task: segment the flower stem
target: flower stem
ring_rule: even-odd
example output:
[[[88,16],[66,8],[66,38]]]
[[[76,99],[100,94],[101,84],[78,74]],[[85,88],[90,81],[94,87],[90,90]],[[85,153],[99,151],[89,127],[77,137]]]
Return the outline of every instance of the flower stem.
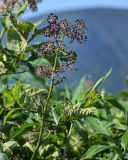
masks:
[[[50,87],[49,92],[47,98],[46,103],[42,111],[44,112],[42,114],[41,112],[42,123],[41,121],[40,128],[39,135],[37,143],[36,148],[31,158],[31,160],[34,160],[35,158],[41,143],[43,131],[44,123],[44,116],[46,112],[50,98],[53,90],[54,84],[54,80],[53,77],[50,85]],[[58,50],[55,55],[55,57],[53,69],[53,73],[54,73],[56,69],[58,54]]]

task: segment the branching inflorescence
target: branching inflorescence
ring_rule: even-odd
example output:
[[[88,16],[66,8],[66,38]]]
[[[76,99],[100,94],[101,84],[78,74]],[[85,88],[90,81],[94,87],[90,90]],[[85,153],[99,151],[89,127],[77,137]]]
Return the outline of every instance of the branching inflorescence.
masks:
[[[73,71],[75,70],[73,66],[76,61],[77,56],[76,52],[72,51],[69,51],[63,43],[62,43],[65,37],[68,37],[71,41],[72,42],[75,40],[79,42],[79,43],[83,43],[85,42],[87,38],[86,33],[87,33],[87,29],[83,20],[76,20],[74,24],[72,26],[66,19],[59,21],[58,20],[58,16],[55,15],[51,13],[48,17],[47,20],[48,24],[47,26],[42,28],[42,35],[43,35],[50,38],[50,40],[46,42],[41,43],[38,48],[36,52],[37,57],[52,58],[53,60],[55,56],[57,53],[58,61],[57,59],[57,64],[54,71],[53,72],[52,67],[51,65],[39,66],[35,69],[35,72],[37,76],[46,76],[49,78],[50,78],[56,82],[54,83],[59,83],[63,81],[65,78],[64,76],[58,79],[58,74],[66,71]]]

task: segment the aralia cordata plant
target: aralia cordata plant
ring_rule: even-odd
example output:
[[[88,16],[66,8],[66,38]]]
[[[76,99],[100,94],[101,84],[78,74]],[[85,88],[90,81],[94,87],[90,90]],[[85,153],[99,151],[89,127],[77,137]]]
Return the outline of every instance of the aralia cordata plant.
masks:
[[[75,24],[71,25],[66,21],[68,20],[60,20],[62,21],[58,22],[58,16],[54,15],[55,14],[51,14],[48,16],[47,23],[48,21],[48,26],[42,28],[41,30],[43,35],[51,38],[51,41],[50,41],[43,43],[40,44],[36,52],[37,56],[42,57],[53,57],[54,61],[52,66],[48,65],[40,66],[36,67],[35,72],[37,76],[45,76],[51,79],[50,89],[49,90],[48,95],[46,99],[46,103],[43,108],[42,121],[42,123],[40,129],[39,136],[35,151],[31,159],[34,159],[36,155],[36,153],[39,148],[41,141],[43,132],[44,120],[44,115],[46,114],[49,103],[50,98],[52,94],[53,87],[59,83],[64,82],[62,81],[66,78],[63,76],[59,78],[58,79],[59,74],[67,71],[68,70],[73,70],[73,65],[76,61],[77,54],[73,51],[68,51],[68,50],[64,44],[63,46],[63,41],[65,37],[69,37],[72,41],[76,40],[81,43],[86,41],[86,29],[85,25],[83,21],[79,20],[76,21]],[[82,33],[82,36],[80,36],[80,33]]]
[[[63,43],[64,38],[66,37],[70,38],[72,43],[75,39],[80,43],[85,42],[87,29],[83,21],[78,19],[73,25],[69,23],[66,19],[59,21],[57,16],[51,13],[48,17],[47,21],[48,25],[40,29],[37,28],[39,22],[35,25],[29,22],[21,22],[18,18],[28,7],[33,10],[32,3],[35,7],[34,1],[28,1],[24,5],[24,1],[12,1],[7,0],[2,3],[0,7],[2,17],[1,18],[2,29],[0,38],[1,42],[1,53],[5,53],[1,57],[1,66],[2,64],[1,77],[17,74],[18,75],[27,72],[33,72],[37,78],[44,77],[48,78],[51,82],[50,83],[49,89],[46,90],[43,96],[41,92],[45,91],[42,89],[33,90],[29,88],[30,92],[25,86],[27,85],[19,81],[14,85],[7,85],[2,93],[3,100],[2,101],[2,106],[5,106],[7,114],[3,120],[4,125],[6,124],[10,116],[19,110],[20,110],[22,117],[25,113],[28,117],[30,111],[33,115],[38,115],[40,120],[38,123],[37,127],[34,122],[29,124],[22,124],[19,129],[24,130],[31,128],[33,125],[33,129],[37,133],[37,140],[34,141],[33,153],[31,157],[31,160],[35,159],[38,155],[39,151],[39,148],[42,144],[42,140],[43,136],[47,130],[51,130],[48,126],[46,127],[47,122],[46,117],[51,117],[51,112],[54,116],[54,112],[49,106],[51,102],[55,98],[52,93],[54,86],[62,82],[65,78],[65,76],[61,76],[63,72],[76,70],[73,67],[74,63],[76,62],[77,56],[76,52],[68,50]],[[42,33],[42,36],[49,37],[49,41],[43,42],[39,44],[35,44],[31,45],[29,44],[34,38]],[[20,137],[20,134],[16,134],[18,127],[11,127],[10,133],[11,139],[15,139],[16,137]],[[7,35],[6,41],[7,45],[3,44],[2,40],[5,34]],[[71,110],[70,114],[66,117],[70,119],[75,112],[76,111]],[[89,111],[81,110],[81,115],[87,115]],[[26,158],[24,154],[19,152],[18,156]],[[62,111],[63,115],[64,109],[66,113],[67,111],[63,107]],[[61,121],[65,121],[63,116]],[[17,4],[19,8],[17,10]],[[19,140],[17,145],[19,146]],[[29,109],[28,105],[31,106]],[[56,124],[58,122],[55,120]],[[39,129],[39,134],[37,131]],[[38,128],[36,130],[34,128]]]
[[[101,158],[103,157],[109,159],[124,159],[127,155],[127,142],[128,136],[126,126],[127,121],[124,116],[127,113],[124,107],[112,96],[107,96],[102,92],[98,91],[98,88],[110,74],[111,70],[102,78],[88,90],[85,90],[85,78],[82,79],[78,87],[71,89],[66,88],[58,89],[54,87],[65,80],[64,72],[71,71],[76,70],[74,66],[77,59],[77,54],[75,51],[71,51],[64,43],[64,38],[69,38],[71,42],[76,41],[79,43],[85,42],[87,38],[87,29],[83,20],[76,20],[72,25],[66,19],[60,20],[57,16],[52,13],[47,17],[47,26],[39,28],[38,26],[42,23],[42,20],[32,24],[32,23],[19,20],[19,16],[28,8],[32,9],[34,12],[37,8],[37,1],[30,0],[26,1],[22,0],[18,0],[14,1],[10,0],[3,0],[0,6],[1,15],[0,22],[2,27],[0,35],[0,119],[0,156],[4,159],[22,160],[51,159],[76,159]],[[44,85],[44,87],[35,88],[30,84],[20,78],[21,73],[24,77],[27,72],[31,73],[33,77],[41,81]],[[48,39],[47,41],[33,44],[32,42],[40,34]],[[112,106],[119,108],[118,112],[113,109]],[[2,42],[6,35],[6,44]],[[111,150],[111,154],[107,152]],[[9,83],[10,80],[13,84]]]

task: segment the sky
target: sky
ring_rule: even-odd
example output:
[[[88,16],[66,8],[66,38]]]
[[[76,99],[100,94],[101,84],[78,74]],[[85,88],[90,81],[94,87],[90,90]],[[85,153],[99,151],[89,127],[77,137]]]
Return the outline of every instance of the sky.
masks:
[[[32,16],[37,16],[41,14],[45,14],[51,12],[64,11],[69,10],[67,11],[72,10],[78,9],[91,8],[103,7],[106,8],[119,8],[128,9],[128,0],[43,0],[43,1],[40,5],[39,3],[38,12],[34,13],[34,14],[30,12],[29,12],[25,15],[25,19],[30,18],[34,17]]]

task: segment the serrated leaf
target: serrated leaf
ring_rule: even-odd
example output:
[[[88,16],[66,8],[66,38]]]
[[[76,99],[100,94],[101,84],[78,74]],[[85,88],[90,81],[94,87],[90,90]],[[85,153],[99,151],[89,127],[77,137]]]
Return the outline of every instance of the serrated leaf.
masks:
[[[27,41],[22,34],[18,29],[20,26],[18,26],[18,28],[13,25],[11,26],[10,26],[8,31],[7,34],[7,43],[8,49],[16,51],[17,53],[21,53],[21,52],[26,50],[27,45]],[[21,29],[24,30],[24,28]]]
[[[21,46],[22,40],[19,34],[11,27],[10,27],[7,34],[7,45],[10,50],[14,50],[18,52],[21,50]]]
[[[4,121],[3,122],[5,126],[6,121],[9,119],[12,114],[13,114],[18,110],[20,109],[18,108],[14,108],[10,110],[4,118]],[[13,116],[14,116],[15,115],[13,115]]]
[[[34,152],[34,150],[31,144],[29,143],[31,142],[26,142],[23,146],[25,149],[26,147],[29,148],[30,151]]]
[[[4,103],[5,107],[9,108],[10,107],[14,105],[15,103],[15,101],[10,91],[4,91],[3,94]]]
[[[59,120],[61,118],[59,118],[54,109],[53,107],[52,109],[52,113],[54,121],[56,124],[57,126],[59,122]]]
[[[80,160],[83,160],[91,158],[102,151],[107,149],[112,148],[110,146],[106,145],[94,145],[90,147],[87,151],[82,157]]]
[[[40,88],[36,88],[34,89],[30,89],[28,93],[28,95],[31,96],[29,97],[34,96],[38,94],[44,92],[42,93],[46,93],[46,89]]]
[[[27,129],[36,125],[37,127],[38,123],[27,123],[29,124],[25,124],[19,127],[14,129],[11,133],[11,137],[14,138],[24,133],[26,129]]]
[[[121,144],[124,150],[126,150],[128,147],[128,130],[127,130],[122,137]]]
[[[12,92],[12,94],[15,100],[18,100],[21,96],[22,95],[20,82],[17,82],[14,86]]]
[[[20,145],[15,141],[9,141],[5,143],[2,145],[2,147],[4,152],[8,149],[15,145],[18,147]],[[0,160],[1,160],[1,159],[0,158]]]
[[[106,128],[106,127],[103,122],[100,122],[102,121],[95,119],[97,118],[92,117],[88,117],[87,119],[86,117],[86,124],[88,124],[88,126],[94,130],[97,134],[100,133],[98,134],[110,135]]]

